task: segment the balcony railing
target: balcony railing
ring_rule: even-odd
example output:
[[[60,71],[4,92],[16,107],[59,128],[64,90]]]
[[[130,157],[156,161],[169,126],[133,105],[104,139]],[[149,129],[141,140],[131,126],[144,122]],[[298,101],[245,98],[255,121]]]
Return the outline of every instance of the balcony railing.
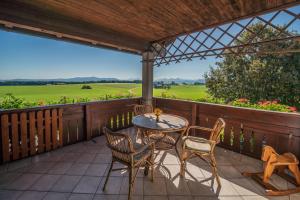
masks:
[[[141,103],[139,97],[132,99],[126,99],[106,101],[102,101],[80,104],[76,104],[49,106],[26,109],[3,111],[0,112],[1,123],[0,136],[1,134],[0,143],[0,162],[6,162],[16,160],[37,154],[53,150],[57,148],[78,142],[91,139],[102,134],[102,129],[105,125],[114,130],[122,129],[132,126],[131,122],[133,114],[133,104]]]
[[[212,128],[212,127],[218,117],[223,117],[226,123],[226,127],[224,132],[221,136],[220,146],[230,150],[251,156],[256,158],[260,158],[262,147],[265,143],[272,146],[280,153],[287,152],[292,152],[300,159],[300,115],[296,113],[287,113],[243,108],[205,103],[168,99],[155,98],[155,105],[160,108],[165,112],[180,115],[188,119],[191,125],[199,125]],[[203,132],[199,132],[195,135],[205,136]]]
[[[0,134],[0,162],[8,162],[41,153],[53,150],[57,148],[78,142],[91,139],[102,134],[102,127],[107,126],[114,130],[123,129],[132,126],[133,108],[133,104],[138,104],[141,100],[139,97],[132,99],[125,99],[77,104],[49,106],[26,109],[3,111],[0,112],[0,121],[1,125]],[[226,128],[221,137],[221,146],[227,149],[258,158],[260,156],[263,143],[273,146],[279,152],[292,152],[300,159],[300,115],[293,113],[286,113],[266,111],[220,105],[168,99],[154,98],[154,106],[161,108],[166,113],[170,113],[182,116],[189,120],[190,125],[199,125],[211,128],[215,121],[219,117],[223,117],[226,122]],[[195,135],[205,136],[203,132],[196,132]]]

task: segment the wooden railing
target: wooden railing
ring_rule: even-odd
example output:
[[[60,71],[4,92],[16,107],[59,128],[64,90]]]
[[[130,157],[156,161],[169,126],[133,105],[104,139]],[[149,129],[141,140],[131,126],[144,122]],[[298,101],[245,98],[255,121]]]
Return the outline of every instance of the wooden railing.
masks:
[[[16,160],[40,153],[46,152],[63,146],[90,139],[97,136],[101,135],[103,127],[106,126],[114,130],[122,129],[132,126],[133,109],[133,105],[141,102],[140,98],[126,99],[106,101],[101,101],[81,104],[59,105],[16,110],[0,111],[0,162],[6,162]],[[222,117],[226,122],[226,127],[224,133],[221,137],[221,142],[219,146],[244,154],[259,158],[263,144],[268,144],[272,146],[280,153],[289,151],[295,154],[300,158],[300,114],[288,113],[274,112],[212,104],[178,100],[154,98],[154,106],[161,108],[166,113],[176,114],[184,117],[189,120],[190,125],[199,125],[211,128],[218,117]],[[196,134],[205,137],[208,133],[198,132]]]
[[[273,146],[279,153],[292,152],[300,159],[300,114],[292,113],[287,113],[267,111],[251,109],[234,107],[229,106],[178,100],[155,98],[154,101],[154,106],[161,108],[163,112],[176,114],[184,117],[189,120],[190,125],[200,125],[206,127],[212,127],[218,117],[223,117],[226,123],[226,127],[223,135],[221,135],[221,141],[220,146],[230,150],[234,151],[254,157],[259,158],[261,155],[262,145],[267,144]],[[194,134],[196,134],[207,138],[207,133],[199,132]]]
[[[0,111],[0,148],[0,163],[16,160],[55,149],[70,144],[91,139],[91,138],[102,134],[102,129],[105,125],[114,130],[126,128],[132,125],[131,123],[133,114],[133,104],[140,104],[140,98],[126,99],[106,101],[102,101],[80,104],[60,105],[39,107],[28,109],[24,109]]]

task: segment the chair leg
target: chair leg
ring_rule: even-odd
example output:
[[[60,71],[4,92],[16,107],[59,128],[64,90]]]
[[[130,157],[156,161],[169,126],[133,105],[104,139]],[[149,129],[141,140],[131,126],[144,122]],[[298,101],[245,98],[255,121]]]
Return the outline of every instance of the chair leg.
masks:
[[[112,170],[114,161],[112,159],[108,173],[106,177],[106,179],[104,185],[102,189],[104,191],[109,178],[110,174]]]
[[[132,199],[131,198],[133,185],[134,181],[133,180],[133,175],[134,175],[133,171],[133,167],[130,167],[129,172],[129,187],[128,196],[128,200]]]
[[[150,165],[151,171],[151,180],[153,183],[154,179],[154,162],[152,157],[151,160],[151,167]]]
[[[147,176],[149,171],[149,167],[150,168],[151,174],[151,178],[150,178],[153,183],[154,177],[154,165],[153,156],[150,156],[147,160],[147,162],[145,168],[144,175]]]
[[[217,169],[216,162],[214,155],[211,155],[211,164],[213,172],[213,175],[216,179],[219,186],[221,187],[221,184]]]
[[[145,166],[144,172],[144,176],[147,176],[149,171],[149,166],[148,162],[149,162],[148,160]]]
[[[185,176],[186,163],[187,157],[188,159],[187,151],[183,149],[182,148],[182,152],[179,158],[180,160],[180,176],[183,177]]]
[[[185,160],[181,160],[180,163],[181,163],[180,168],[180,176],[183,177],[185,176],[186,162]]]

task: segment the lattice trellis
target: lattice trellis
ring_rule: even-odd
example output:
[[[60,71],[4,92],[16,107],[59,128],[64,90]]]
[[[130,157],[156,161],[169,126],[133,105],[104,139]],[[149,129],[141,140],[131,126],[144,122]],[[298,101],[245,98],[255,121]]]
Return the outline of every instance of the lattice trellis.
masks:
[[[246,54],[280,54],[300,52],[300,5],[294,7],[280,10],[263,15],[245,19],[192,33],[177,37],[152,43],[151,50],[155,52],[154,66],[159,66],[163,64],[168,64],[174,62],[178,63],[182,60],[190,61],[194,58],[204,59],[208,56],[222,57],[227,54],[243,55]],[[273,29],[274,34],[267,37],[264,35],[265,29]],[[244,35],[247,34],[247,40],[241,41],[241,35]],[[255,30],[253,25],[259,24]],[[296,42],[287,42],[289,41],[298,41]]]

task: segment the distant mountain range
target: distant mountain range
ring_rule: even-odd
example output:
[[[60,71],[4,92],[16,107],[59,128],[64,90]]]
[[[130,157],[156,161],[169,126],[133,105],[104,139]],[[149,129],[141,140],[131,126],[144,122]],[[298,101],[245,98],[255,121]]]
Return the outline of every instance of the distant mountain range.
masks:
[[[79,82],[102,82],[100,81],[112,82],[117,81],[115,82],[122,81],[133,81],[137,79],[129,79],[125,80],[114,78],[108,78],[88,77],[75,77],[73,78],[66,78],[46,79],[16,79],[4,80],[0,80],[0,82],[25,82],[23,83],[30,82],[62,82],[66,83]],[[168,83],[174,82],[180,84],[184,83],[191,84],[192,84],[196,82],[205,83],[205,80],[203,79],[197,79],[195,80],[191,79],[171,78],[160,78],[162,79],[157,79],[153,82],[163,81],[161,82]]]
[[[203,79],[189,79],[173,78],[164,78],[160,79],[156,79],[155,82],[160,82],[158,81],[162,82],[161,81],[165,83],[169,83],[174,82],[178,84],[186,83],[189,84],[194,84],[195,82],[199,82],[203,84],[205,83],[205,80]]]
[[[117,81],[120,79],[114,78],[107,78],[89,77],[76,77],[72,78],[66,78],[48,79],[16,79],[4,80],[0,80],[2,82],[36,82],[71,82],[89,82],[106,81]]]

